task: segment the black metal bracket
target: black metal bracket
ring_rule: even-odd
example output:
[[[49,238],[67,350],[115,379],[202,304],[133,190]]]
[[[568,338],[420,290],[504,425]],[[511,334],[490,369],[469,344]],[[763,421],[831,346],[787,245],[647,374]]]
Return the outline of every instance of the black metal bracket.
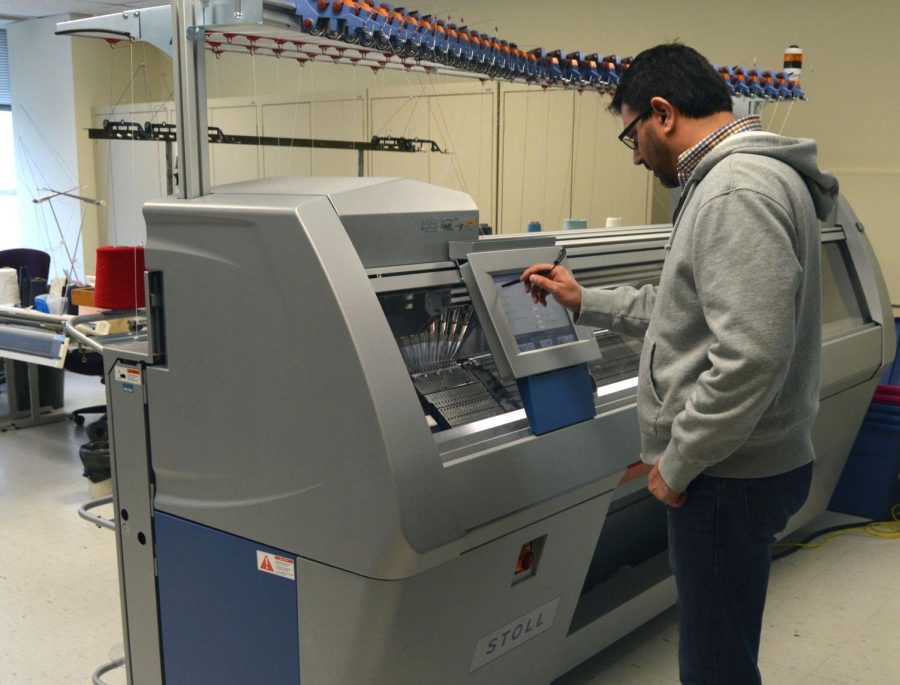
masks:
[[[425,152],[445,153],[434,140],[388,136],[383,137],[375,136],[369,141],[354,141],[302,138],[226,134],[221,128],[210,126],[208,130],[208,139],[210,143],[239,145],[252,145],[297,148],[353,150],[359,151],[402,152],[408,153]],[[176,126],[172,124],[147,122],[144,126],[134,122],[104,120],[102,129],[88,129],[89,139],[173,142],[177,140]]]

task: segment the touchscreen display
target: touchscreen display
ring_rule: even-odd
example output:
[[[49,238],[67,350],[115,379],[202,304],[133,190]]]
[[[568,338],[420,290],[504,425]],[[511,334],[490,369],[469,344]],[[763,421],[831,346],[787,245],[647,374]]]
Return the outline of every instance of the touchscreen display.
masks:
[[[547,299],[547,307],[535,302],[521,283],[506,287],[501,287],[521,275],[522,270],[512,272],[490,273],[502,306],[510,323],[519,351],[525,352],[577,341],[575,329],[565,308],[550,295]]]

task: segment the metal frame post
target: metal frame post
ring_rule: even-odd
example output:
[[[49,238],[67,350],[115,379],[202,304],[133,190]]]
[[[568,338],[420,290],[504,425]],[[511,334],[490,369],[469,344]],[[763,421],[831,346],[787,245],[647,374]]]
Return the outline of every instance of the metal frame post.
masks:
[[[210,188],[210,175],[205,58],[205,33],[203,27],[203,11],[201,0],[172,0],[172,49],[175,92],[178,162],[179,169],[177,193],[180,198],[189,199],[209,194]]]

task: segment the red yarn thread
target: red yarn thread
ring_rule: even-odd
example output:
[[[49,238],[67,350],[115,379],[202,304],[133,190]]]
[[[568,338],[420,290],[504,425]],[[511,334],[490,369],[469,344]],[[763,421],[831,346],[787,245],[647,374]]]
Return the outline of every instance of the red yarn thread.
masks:
[[[94,297],[94,306],[106,309],[122,310],[145,307],[144,273],[145,269],[143,246],[106,246],[97,248],[96,259],[96,279]]]

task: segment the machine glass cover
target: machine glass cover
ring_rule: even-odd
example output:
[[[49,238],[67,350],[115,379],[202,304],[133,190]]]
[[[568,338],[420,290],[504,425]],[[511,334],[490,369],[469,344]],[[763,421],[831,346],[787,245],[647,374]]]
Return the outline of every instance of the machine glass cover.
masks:
[[[521,275],[522,269],[514,272],[497,272],[491,274],[501,304],[511,326],[519,352],[526,352],[574,342],[578,339],[572,322],[565,308],[552,297],[547,297],[547,307],[534,302],[530,294],[520,285],[505,287],[502,286]]]

